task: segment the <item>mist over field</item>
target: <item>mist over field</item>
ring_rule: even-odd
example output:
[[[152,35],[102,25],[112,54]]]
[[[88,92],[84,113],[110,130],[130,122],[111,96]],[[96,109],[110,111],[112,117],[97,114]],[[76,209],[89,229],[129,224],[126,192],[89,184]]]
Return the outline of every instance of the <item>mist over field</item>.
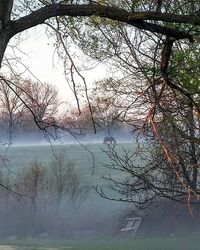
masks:
[[[22,132],[14,134],[12,142],[13,147],[14,146],[27,145],[49,145],[51,141],[51,143],[57,145],[64,144],[79,144],[80,142],[86,144],[95,143],[99,143],[99,144],[103,143],[104,138],[108,135],[105,131],[99,132],[95,134],[94,131],[90,133],[75,135],[67,133],[60,131],[56,134],[49,134],[43,135],[45,134],[41,131],[36,131],[38,132],[32,132],[26,133]],[[134,133],[133,132],[129,127],[129,130],[117,129],[113,130],[112,136],[116,139],[117,143],[132,143],[134,142],[137,135],[138,134]],[[3,143],[7,142],[8,144],[7,135],[1,137],[1,143]]]
[[[109,161],[103,150],[106,150],[107,146],[102,144],[84,144],[84,147],[78,144],[62,145],[22,146],[11,146],[6,151],[2,148],[1,154],[6,156],[7,160],[1,166],[1,182],[17,193],[13,193],[3,188],[0,189],[0,198],[1,202],[0,213],[1,220],[0,231],[0,239],[21,239],[25,238],[52,239],[58,238],[77,239],[91,239],[112,237],[117,238],[125,237],[120,231],[127,217],[142,217],[141,225],[136,235],[141,236],[150,236],[161,235],[172,236],[181,231],[182,233],[187,232],[191,229],[198,230],[198,223],[194,223],[196,219],[189,214],[187,206],[182,207],[178,205],[164,202],[155,204],[147,210],[141,211],[137,211],[132,204],[116,201],[111,201],[103,198],[92,188],[97,185],[105,189],[110,197],[116,196],[116,193],[106,187],[108,183],[101,177],[111,174],[117,178],[123,178],[123,174],[116,173],[115,171],[109,171],[101,165]],[[135,145],[131,143],[121,144],[116,144],[116,150],[121,152],[122,148],[129,150],[134,150]],[[70,173],[68,178],[64,168],[59,168],[60,160]],[[56,179],[58,173],[62,174],[66,178]],[[63,187],[58,185],[60,181],[66,182]],[[54,155],[58,157],[55,162]]]
[[[1,163],[1,183],[2,183],[18,194],[9,191],[2,188],[0,189],[1,197],[1,206],[0,211],[1,221],[0,232],[1,238],[46,237],[87,237],[105,237],[117,234],[120,229],[122,222],[122,218],[127,207],[124,203],[110,201],[102,198],[97,194],[93,187],[97,184],[101,186],[105,186],[102,177],[105,173],[101,163],[107,161],[102,151],[106,146],[102,144],[84,144],[85,148],[78,144],[62,145],[55,145],[51,147],[48,145],[43,145],[23,146],[22,142],[20,146],[13,145],[8,148],[1,148],[1,154],[5,156],[5,161]],[[63,155],[65,163],[73,162],[73,170],[69,173],[74,176],[72,180],[63,179],[59,181],[66,181],[66,185],[62,194],[62,201],[60,200],[58,205],[58,188],[55,176],[57,175],[52,168],[52,162],[55,156]],[[63,175],[66,175],[65,169],[60,169]],[[129,148],[130,144],[124,144],[124,146]],[[74,187],[70,181],[76,182]]]

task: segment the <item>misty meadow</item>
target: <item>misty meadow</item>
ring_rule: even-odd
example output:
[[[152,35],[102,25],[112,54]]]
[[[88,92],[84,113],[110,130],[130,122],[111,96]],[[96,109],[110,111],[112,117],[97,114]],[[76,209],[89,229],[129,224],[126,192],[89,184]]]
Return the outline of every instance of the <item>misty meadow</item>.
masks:
[[[0,240],[2,246],[9,245],[13,249],[66,249],[101,249],[136,249],[161,249],[170,249],[176,247],[186,247],[193,242],[193,249],[197,249],[199,223],[190,215],[187,207],[172,202],[160,201],[155,202],[151,207],[140,211],[130,204],[123,202],[109,200],[101,197],[96,188],[98,183],[98,190],[103,189],[108,197],[116,197],[116,191],[108,186],[109,184],[105,177],[111,176],[117,179],[126,179],[127,174],[119,174],[113,169],[107,168],[106,164],[113,162],[106,153],[112,146],[90,143],[83,146],[79,144],[60,145],[22,146],[14,146],[2,149],[1,153],[4,157],[4,165],[1,172],[1,206],[0,215],[1,219]],[[142,221],[135,235],[122,232],[125,220],[131,217],[141,217]],[[115,145],[115,149],[121,156],[138,147],[132,143],[120,144]]]
[[[0,0],[0,249],[6,250],[29,249],[73,249],[120,250],[124,249],[147,250],[188,250],[199,249],[200,241],[200,123],[200,1],[195,0],[55,0]]]

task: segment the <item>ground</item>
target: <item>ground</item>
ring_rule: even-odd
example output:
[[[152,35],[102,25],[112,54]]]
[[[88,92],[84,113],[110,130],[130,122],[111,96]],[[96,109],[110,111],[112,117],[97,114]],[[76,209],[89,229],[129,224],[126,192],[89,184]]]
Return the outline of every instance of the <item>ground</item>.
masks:
[[[76,239],[72,240],[52,240],[48,239],[44,240],[31,239],[27,240],[0,240],[0,250],[70,250],[68,249],[77,250],[200,250],[200,232],[189,236],[189,231],[183,235],[177,236],[167,234],[162,237],[152,238],[147,237],[143,238],[139,237],[127,239],[92,239],[84,239],[80,240]],[[7,153],[9,161],[6,165],[13,171],[22,168],[30,166],[30,162],[36,159],[40,161],[44,166],[48,166],[51,160],[51,148],[48,146],[37,146],[33,147],[12,147]],[[93,165],[91,154],[79,145],[72,145],[64,146],[55,146],[55,150],[59,152],[65,152],[68,159],[75,162],[78,172],[86,179],[91,180],[91,172]],[[105,145],[100,144],[98,145],[87,145],[88,150],[91,150],[95,157],[95,170],[93,176],[92,175],[94,183],[100,183],[104,186],[104,183],[100,177],[105,173],[105,169],[102,169],[100,162],[105,161],[106,159],[101,149],[105,147]],[[104,209],[108,210],[110,208],[113,215],[115,206],[118,210],[122,208],[118,204],[113,203],[109,203],[109,206],[105,206],[108,202],[93,194],[92,201],[98,204],[98,218],[102,210]],[[130,149],[133,147],[132,144],[127,145],[117,145],[117,147],[122,146]],[[177,210],[177,211],[180,216],[180,210]],[[79,157],[76,156],[78,152]]]
[[[95,240],[60,240],[62,241],[55,240],[51,240],[41,241],[41,240],[13,241],[12,244],[8,242],[0,242],[0,250],[70,250],[68,249],[77,250],[200,250],[200,234],[190,236],[169,237],[157,238],[143,238],[121,239]]]

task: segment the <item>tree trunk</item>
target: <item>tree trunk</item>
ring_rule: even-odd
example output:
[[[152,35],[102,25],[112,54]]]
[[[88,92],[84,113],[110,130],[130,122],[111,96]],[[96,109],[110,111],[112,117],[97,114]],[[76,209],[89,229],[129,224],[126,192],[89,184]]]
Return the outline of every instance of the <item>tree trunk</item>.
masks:
[[[192,187],[195,192],[197,191],[197,183],[198,167],[198,162],[196,150],[196,145],[192,139],[190,142],[190,145],[191,158],[192,170]],[[192,138],[196,137],[195,136],[195,123],[193,111],[194,111],[193,105],[191,103],[188,116],[189,122],[189,133]]]
[[[9,122],[8,131],[8,135],[9,139],[8,137],[9,141],[9,145],[13,144],[12,143],[13,131],[13,126],[12,117],[10,121]]]
[[[1,65],[3,58],[5,50],[9,41],[9,37],[7,33],[3,28],[1,31],[0,29],[0,67],[1,69]]]
[[[1,69],[1,64],[3,59],[4,53],[8,43],[11,37],[10,32],[10,28],[8,24],[9,24],[11,12],[13,4],[13,0],[1,0],[0,3],[0,67]]]

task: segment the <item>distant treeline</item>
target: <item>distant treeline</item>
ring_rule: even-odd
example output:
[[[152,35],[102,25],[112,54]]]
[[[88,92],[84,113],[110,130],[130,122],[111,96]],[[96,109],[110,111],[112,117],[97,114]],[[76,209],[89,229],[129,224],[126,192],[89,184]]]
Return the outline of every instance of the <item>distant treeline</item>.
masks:
[[[45,167],[36,160],[30,164],[30,166],[20,170],[14,174],[9,172],[1,171],[0,174],[1,185],[0,192],[0,199],[1,203],[0,212],[1,223],[0,228],[0,234],[2,238],[15,235],[17,237],[22,237],[48,235],[70,235],[77,225],[74,225],[73,219],[77,209],[79,209],[81,205],[88,197],[91,187],[89,183],[82,180],[81,176],[76,172],[74,163],[66,160],[61,153],[53,158],[50,166]]]

